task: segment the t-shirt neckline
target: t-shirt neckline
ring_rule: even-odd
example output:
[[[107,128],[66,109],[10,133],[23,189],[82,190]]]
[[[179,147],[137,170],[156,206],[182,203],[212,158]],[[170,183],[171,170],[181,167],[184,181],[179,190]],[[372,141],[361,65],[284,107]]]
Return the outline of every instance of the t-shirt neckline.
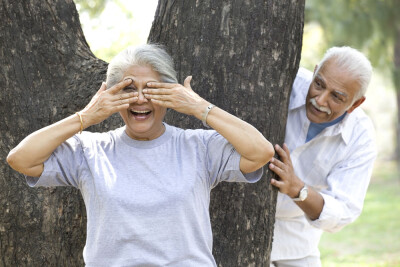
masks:
[[[126,126],[120,128],[121,130],[120,135],[123,142],[130,146],[138,148],[142,148],[144,149],[149,148],[153,148],[163,144],[168,141],[171,137],[172,135],[173,127],[172,127],[167,124],[163,122],[165,129],[164,133],[160,136],[152,140],[145,141],[132,139],[126,132]]]

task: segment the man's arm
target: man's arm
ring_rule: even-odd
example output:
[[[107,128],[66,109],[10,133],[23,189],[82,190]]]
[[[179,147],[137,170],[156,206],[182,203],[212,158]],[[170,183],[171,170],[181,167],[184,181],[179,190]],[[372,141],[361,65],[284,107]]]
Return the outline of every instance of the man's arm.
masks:
[[[364,200],[373,168],[373,163],[376,157],[376,150],[374,142],[370,137],[364,135],[361,139],[360,135],[351,150],[354,151],[350,156],[334,167],[325,178],[328,185],[327,189],[318,192],[309,187],[309,195],[305,201],[298,201],[294,202],[305,212],[306,217],[313,226],[322,230],[332,232],[338,231],[348,224],[354,221],[360,214],[362,210]],[[290,157],[289,151],[286,145],[282,147],[276,146],[276,150],[282,161],[275,159],[271,160],[270,169],[280,177],[279,181],[272,179],[270,183],[279,188],[280,192],[286,194],[290,197],[297,197],[299,192],[305,183],[298,177],[295,174]]]

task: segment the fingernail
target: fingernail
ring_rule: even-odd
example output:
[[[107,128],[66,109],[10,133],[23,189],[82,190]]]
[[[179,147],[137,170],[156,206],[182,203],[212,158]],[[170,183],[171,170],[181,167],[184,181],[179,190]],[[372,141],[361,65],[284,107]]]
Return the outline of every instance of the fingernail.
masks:
[[[143,89],[142,91],[143,93],[147,93],[149,91],[147,89]]]

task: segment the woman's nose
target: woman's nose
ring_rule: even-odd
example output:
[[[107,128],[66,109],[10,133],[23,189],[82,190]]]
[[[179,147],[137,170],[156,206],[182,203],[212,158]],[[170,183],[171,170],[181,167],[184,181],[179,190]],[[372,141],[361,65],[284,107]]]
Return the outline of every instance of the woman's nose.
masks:
[[[140,104],[148,102],[148,99],[146,98],[145,97],[141,88],[138,93],[138,99],[137,103]]]

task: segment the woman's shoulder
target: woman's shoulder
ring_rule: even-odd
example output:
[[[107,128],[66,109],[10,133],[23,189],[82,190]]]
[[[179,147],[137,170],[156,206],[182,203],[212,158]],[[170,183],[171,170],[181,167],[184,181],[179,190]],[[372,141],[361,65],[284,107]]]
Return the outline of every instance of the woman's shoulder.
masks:
[[[186,142],[200,142],[206,144],[211,137],[219,135],[215,130],[209,129],[183,129],[178,127],[172,126],[168,126],[172,128],[174,139],[178,139],[179,141]]]
[[[83,147],[101,146],[105,146],[111,143],[114,143],[122,134],[124,129],[123,128],[125,127],[121,127],[116,129],[104,132],[96,132],[84,131],[80,134],[77,134],[73,136],[73,138],[80,142]]]

